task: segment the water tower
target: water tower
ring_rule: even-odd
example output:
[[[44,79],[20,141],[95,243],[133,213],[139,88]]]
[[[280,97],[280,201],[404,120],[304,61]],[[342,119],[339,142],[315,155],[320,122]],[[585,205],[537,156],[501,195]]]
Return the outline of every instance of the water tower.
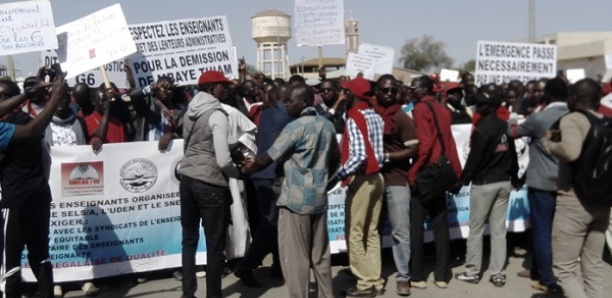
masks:
[[[268,9],[254,15],[251,19],[252,27],[252,38],[257,42],[257,68],[265,74],[273,79],[278,78],[288,79],[290,74],[287,51],[287,43],[291,36],[291,16],[283,12],[273,9]]]

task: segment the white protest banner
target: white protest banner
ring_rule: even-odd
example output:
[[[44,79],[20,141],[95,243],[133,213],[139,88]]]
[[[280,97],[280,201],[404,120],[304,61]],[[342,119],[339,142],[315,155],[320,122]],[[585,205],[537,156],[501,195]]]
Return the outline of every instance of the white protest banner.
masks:
[[[144,86],[154,83],[161,76],[168,76],[173,78],[178,85],[196,84],[201,73],[208,70],[216,70],[224,73],[226,77],[238,77],[237,63],[226,16],[216,16],[202,19],[189,19],[130,25],[129,29],[138,49],[139,53],[131,56],[132,68],[137,85]]]
[[[7,55],[58,48],[58,43],[50,1],[23,1],[3,4],[0,4],[0,55]]]
[[[344,6],[344,0],[295,0],[294,24],[296,31],[295,35],[298,46],[317,46],[345,44]]]
[[[114,83],[119,88],[128,88],[127,79],[124,69],[124,64],[123,60],[119,60],[103,65],[106,71],[110,82]],[[86,72],[77,75],[77,76],[67,80],[68,85],[73,86],[78,83],[84,83],[91,87],[96,88],[104,83],[103,77],[99,67]],[[41,52],[40,61],[40,66],[49,67],[55,63],[59,63],[58,59],[57,50],[47,50]]]
[[[120,4],[115,4],[72,22],[57,28],[57,34],[59,46],[57,53],[63,71],[68,73],[67,78],[73,78],[80,74],[92,69],[123,58],[131,54],[136,52],[136,47],[127,26]]]
[[[369,57],[362,55],[354,53],[349,53],[346,64],[346,75],[351,76],[349,77],[354,78],[361,72],[364,78],[370,80],[374,80],[375,60]]]
[[[392,73],[395,59],[395,49],[391,47],[381,46],[370,44],[364,44],[359,44],[358,53],[359,55],[363,55],[373,59],[375,59],[375,68],[374,73],[379,75],[390,74]]]
[[[556,76],[557,66],[557,49],[555,45],[535,44],[514,43],[483,41],[479,41],[477,47],[477,52],[475,76],[475,83],[478,87],[484,84],[493,83],[497,84],[506,83],[512,80],[518,80],[526,83],[527,81],[542,78],[551,78]]]
[[[446,69],[442,69],[440,72],[440,81],[443,82],[459,82],[459,71],[455,70]]]
[[[89,146],[52,147],[52,161],[50,183],[53,198],[50,222],[50,254],[56,282],[67,282],[178,267],[181,263],[181,238],[179,181],[177,170],[182,159],[183,140],[174,140],[168,150],[161,154],[153,142],[141,142],[114,144],[105,144],[102,151],[96,155]],[[328,216],[328,233],[331,253],[346,251],[344,227],[346,188],[337,187],[329,193]],[[469,187],[465,187],[458,196],[448,196],[450,234],[452,239],[467,237],[469,220]],[[525,189],[511,194],[507,221],[509,231],[520,232],[526,230],[529,212]],[[460,157],[466,153],[463,144],[469,142],[471,125],[454,125],[452,130]],[[206,264],[204,237],[200,228],[200,241],[198,247],[197,264]],[[237,239],[236,234],[230,233],[227,240],[234,245],[243,243],[245,239]],[[31,270],[22,270],[23,276],[26,281],[36,281]],[[520,149],[519,163],[529,158],[526,150]],[[390,229],[385,229],[384,243],[388,248],[390,240]],[[247,218],[236,218],[241,214],[232,213],[234,223],[245,222]],[[29,267],[26,254],[22,254],[23,268]],[[432,241],[431,230],[425,234],[425,241]],[[425,223],[427,230],[432,225]]]
[[[327,226],[331,253],[346,252],[345,231],[345,208],[346,188],[337,186],[328,193],[328,215]],[[464,186],[458,194],[453,196],[447,194],[446,201],[448,208],[448,220],[450,239],[466,239],[469,233],[470,186]],[[529,204],[527,198],[527,186],[518,191],[513,190],[510,195],[506,223],[509,232],[524,232],[529,226]],[[452,133],[456,144],[459,157],[463,168],[470,149],[469,144],[472,127],[471,123],[464,125],[451,125]],[[529,161],[528,147],[525,139],[518,139],[515,141],[519,162],[519,175],[523,174]],[[383,228],[383,247],[390,247],[393,243],[390,226],[386,225]],[[428,218],[424,225],[425,229],[424,241],[429,242],[433,241],[433,233],[431,229],[431,223]]]
[[[585,69],[581,68],[582,69],[567,69],[566,72],[566,76],[568,80],[571,84],[573,84],[580,80],[585,78],[586,76]]]

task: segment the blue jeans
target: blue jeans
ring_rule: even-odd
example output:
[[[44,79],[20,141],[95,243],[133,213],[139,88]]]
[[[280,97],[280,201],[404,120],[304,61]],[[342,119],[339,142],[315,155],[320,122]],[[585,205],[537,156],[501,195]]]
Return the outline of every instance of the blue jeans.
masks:
[[[556,280],[552,270],[552,253],[551,240],[552,226],[556,204],[556,191],[545,191],[529,187],[528,190],[528,197],[530,208],[530,219],[533,229],[533,240],[534,256],[540,283],[546,286],[552,286],[556,284]]]
[[[406,281],[410,280],[409,265],[411,251],[410,244],[410,231],[411,227],[410,218],[410,204],[411,196],[409,187],[407,185],[403,186],[389,186],[385,187],[385,195],[387,204],[388,216],[391,226],[391,233],[393,240],[392,249],[395,263],[397,270],[396,281]]]

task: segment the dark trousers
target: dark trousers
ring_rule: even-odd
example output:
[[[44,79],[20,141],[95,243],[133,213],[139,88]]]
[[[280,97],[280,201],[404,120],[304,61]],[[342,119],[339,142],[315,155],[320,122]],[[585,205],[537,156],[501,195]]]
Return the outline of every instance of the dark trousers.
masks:
[[[268,253],[273,253],[273,264],[279,267],[278,240],[277,225],[279,209],[276,205],[278,195],[273,191],[274,183],[274,179],[254,179],[253,182],[256,188],[260,215],[260,221],[250,246],[242,262],[239,266],[239,270],[251,270],[258,267]]]
[[[530,219],[533,229],[533,243],[534,261],[532,271],[536,268],[540,283],[547,286],[551,286],[556,284],[556,280],[552,270],[552,238],[551,238],[553,219],[556,206],[556,197],[557,195],[555,191],[544,191],[529,187],[528,190],[528,196],[530,208]]]
[[[415,198],[411,200],[411,265],[410,273],[413,281],[423,281],[427,279],[424,270],[424,223],[427,213],[431,220],[431,225],[434,235],[434,239],[436,250],[436,258],[434,266],[434,277],[436,281],[448,281],[450,278],[449,257],[450,251],[450,241],[446,202],[445,197],[437,199],[434,203],[427,206],[423,205],[417,194]]]
[[[43,189],[36,192],[22,204],[2,210],[4,221],[4,257],[1,275],[1,281],[5,286],[4,297],[13,298],[21,298],[21,259],[24,246],[28,248],[28,261],[32,271],[38,282],[39,297],[53,297],[53,279],[52,268],[49,253],[49,231],[51,194],[48,185]]]
[[[221,279],[225,262],[225,257],[224,253],[227,229],[229,222],[229,210],[231,199],[228,187],[221,187],[183,176],[180,183],[181,216],[182,234],[182,267],[183,273],[182,284],[184,297],[193,297],[197,289],[196,270],[196,252],[199,239],[199,226],[201,221],[205,237],[207,260],[206,294],[208,298],[222,297]]]

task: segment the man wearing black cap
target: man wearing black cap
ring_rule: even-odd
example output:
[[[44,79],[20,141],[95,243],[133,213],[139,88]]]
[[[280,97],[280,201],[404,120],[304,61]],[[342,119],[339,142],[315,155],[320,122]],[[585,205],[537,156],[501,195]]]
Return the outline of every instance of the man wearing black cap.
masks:
[[[197,288],[195,259],[199,235],[199,227],[201,221],[206,237],[207,263],[206,293],[209,298],[222,297],[221,281],[225,259],[224,253],[227,228],[230,221],[230,207],[232,200],[229,192],[228,177],[238,178],[241,174],[231,159],[228,142],[228,119],[218,99],[226,96],[229,82],[221,72],[207,71],[202,74],[198,82],[202,92],[197,93],[191,101],[184,118],[183,133],[185,140],[184,148],[185,152],[180,171],[182,177],[180,183],[181,217],[182,235],[183,298],[193,298]]]
[[[517,175],[518,171],[517,157],[513,139],[508,133],[508,124],[496,116],[495,112],[502,102],[498,96],[484,93],[474,96],[477,111],[482,117],[472,134],[470,142],[471,148],[461,178],[462,185],[468,185],[471,181],[470,216],[469,226],[470,230],[467,242],[466,271],[456,275],[457,279],[472,283],[478,283],[480,279],[483,252],[482,252],[485,223],[489,222],[491,238],[491,252],[489,270],[491,274],[490,282],[499,288],[506,284],[506,275],[504,269],[506,258],[506,217],[510,193],[513,186],[519,190],[520,186]]]

